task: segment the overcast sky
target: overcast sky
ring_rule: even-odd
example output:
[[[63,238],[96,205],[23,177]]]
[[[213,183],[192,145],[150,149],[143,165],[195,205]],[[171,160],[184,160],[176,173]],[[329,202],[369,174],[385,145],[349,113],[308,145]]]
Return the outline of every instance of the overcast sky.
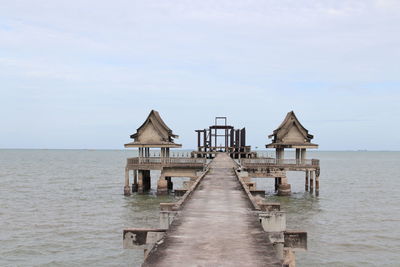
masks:
[[[301,122],[315,137],[314,142],[320,144],[320,150],[400,150],[400,0],[259,0],[152,1],[118,0],[108,1],[0,0],[0,148],[122,148],[152,109],[158,110],[165,121],[180,137],[177,141],[187,148],[195,148],[195,129],[208,127],[216,116],[227,116],[231,125],[247,128],[248,143],[260,148],[270,141],[266,138],[281,122],[288,111],[294,110]]]

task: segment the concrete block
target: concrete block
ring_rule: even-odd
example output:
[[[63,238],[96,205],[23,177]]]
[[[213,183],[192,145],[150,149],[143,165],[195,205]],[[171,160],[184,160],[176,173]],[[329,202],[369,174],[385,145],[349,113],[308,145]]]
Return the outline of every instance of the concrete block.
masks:
[[[174,208],[176,205],[176,203],[172,202],[170,203],[160,203],[160,210],[163,211],[170,211],[174,210]]]
[[[177,213],[177,211],[160,211],[159,215],[160,223],[160,228],[167,229],[168,229],[175,217]]]
[[[280,211],[280,203],[271,203],[261,202],[263,203],[258,203],[258,204],[262,211]]]
[[[166,229],[159,228],[157,229],[132,228],[131,228],[127,229],[123,229],[123,248],[126,249],[144,248],[148,245],[151,244],[150,245],[156,242],[163,237],[163,236],[166,231]]]
[[[179,196],[177,197],[182,196],[188,191],[186,189],[175,189],[174,192],[175,196]]]
[[[253,196],[260,196],[265,197],[265,190],[263,190],[251,189],[250,192]]]
[[[254,182],[246,182],[244,183],[248,186],[249,190],[256,190],[256,183]]]
[[[295,251],[306,251],[307,249],[307,232],[297,231],[285,231],[284,234],[284,246],[288,248],[290,248]]]
[[[265,232],[278,232],[285,231],[286,229],[286,216],[285,212],[279,211],[272,211],[270,212],[260,213],[259,216],[260,221]]]

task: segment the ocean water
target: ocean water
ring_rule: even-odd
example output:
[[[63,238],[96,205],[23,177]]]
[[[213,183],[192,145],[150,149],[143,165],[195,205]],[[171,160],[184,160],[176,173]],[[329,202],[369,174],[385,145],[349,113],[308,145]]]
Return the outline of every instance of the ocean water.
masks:
[[[143,260],[143,250],[122,250],[122,229],[128,227],[158,227],[159,202],[175,201],[173,196],[156,197],[153,191],[146,195],[123,196],[124,171],[125,159],[136,154],[132,151],[70,150],[0,150],[0,266],[140,266]],[[267,201],[279,201],[287,214],[288,229],[308,231],[308,252],[296,252],[297,266],[400,266],[400,152],[310,152],[307,156],[321,159],[320,196],[316,197],[304,192],[304,173],[288,173],[293,194],[289,197],[276,197],[273,192],[273,179],[255,179],[258,188],[267,189]],[[158,172],[152,172],[154,189]],[[180,178],[174,178],[175,186],[179,186]]]

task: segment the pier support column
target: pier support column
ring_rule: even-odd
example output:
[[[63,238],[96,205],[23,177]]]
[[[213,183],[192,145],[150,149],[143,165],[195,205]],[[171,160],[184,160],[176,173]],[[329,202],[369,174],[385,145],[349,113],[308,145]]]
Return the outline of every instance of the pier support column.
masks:
[[[275,178],[275,192],[278,191],[279,183],[279,178]]]
[[[157,183],[157,195],[167,195],[168,193],[168,182],[164,177],[160,177],[160,178]]]
[[[301,155],[300,156],[302,165],[303,163],[304,165],[306,158],[306,150],[304,147],[302,150],[301,148],[301,154],[300,152]]]
[[[305,191],[308,191],[309,185],[309,172],[307,169],[305,172]]]
[[[170,177],[165,177],[165,178],[167,181],[167,189],[169,190],[173,190],[173,185],[172,178]]]
[[[143,172],[143,190],[145,191],[149,191],[151,188],[151,179],[150,170],[145,170],[141,171]]]
[[[315,192],[316,196],[319,196],[319,170],[316,170],[315,173],[316,174],[315,181],[315,190],[316,190]]]
[[[310,171],[310,193],[313,193],[314,189],[314,171]]]
[[[134,178],[132,186],[132,193],[137,192],[138,190],[138,179],[137,170],[133,170]]]
[[[283,266],[291,267],[295,267],[296,266],[295,259],[295,253],[292,249],[288,248],[285,248],[284,251],[284,257]]]
[[[127,168],[125,168],[125,178],[124,193],[125,196],[130,196],[131,194],[131,190],[129,189],[131,189],[129,185],[129,169]]]
[[[138,193],[142,193],[144,192],[143,177],[143,171],[141,170],[137,170],[138,174]]]
[[[280,177],[280,183],[278,189],[278,195],[281,196],[286,196],[291,194],[291,186],[292,185],[288,184],[288,180],[287,177]]]
[[[299,164],[300,162],[301,157],[300,153],[300,149],[298,148],[297,147],[295,151],[296,155],[295,153],[296,157],[296,164]]]
[[[159,179],[157,183],[157,195],[167,195],[168,193],[168,181],[163,172],[164,171],[162,171]]]

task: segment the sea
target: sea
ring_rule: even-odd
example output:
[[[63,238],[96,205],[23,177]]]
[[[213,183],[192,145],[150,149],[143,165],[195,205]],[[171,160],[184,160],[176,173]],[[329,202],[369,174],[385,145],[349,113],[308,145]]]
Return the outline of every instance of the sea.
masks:
[[[136,156],[135,151],[111,150],[4,150],[0,151],[0,266],[140,266],[143,261],[143,250],[122,249],[122,229],[130,227],[159,227],[159,203],[176,201],[174,195],[157,197],[155,191],[159,172],[152,172],[152,190],[146,195],[134,194],[128,197],[123,195],[125,158]],[[296,252],[297,266],[400,266],[400,152],[338,151],[307,152],[307,157],[321,159],[320,196],[312,195],[304,190],[304,173],[288,172],[289,182],[292,186],[292,195],[287,197],[275,196],[273,179],[261,178],[254,179],[258,189],[265,189],[268,202],[280,202],[282,210],[287,211],[287,229],[308,231],[308,251]],[[173,178],[174,186],[179,187],[184,178]]]

